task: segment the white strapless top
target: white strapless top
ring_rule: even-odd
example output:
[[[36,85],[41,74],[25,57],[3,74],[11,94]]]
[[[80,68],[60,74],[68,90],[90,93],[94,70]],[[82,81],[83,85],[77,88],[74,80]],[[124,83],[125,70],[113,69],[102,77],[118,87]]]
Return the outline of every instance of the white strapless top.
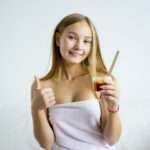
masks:
[[[81,101],[67,103],[61,104],[57,104],[49,108],[49,119],[53,127],[55,138],[56,138],[55,142],[52,147],[52,150],[115,150],[115,147],[113,146],[108,145],[100,131],[99,127],[100,125],[100,114],[101,116],[100,106],[98,100],[95,98],[91,99],[89,99]]]

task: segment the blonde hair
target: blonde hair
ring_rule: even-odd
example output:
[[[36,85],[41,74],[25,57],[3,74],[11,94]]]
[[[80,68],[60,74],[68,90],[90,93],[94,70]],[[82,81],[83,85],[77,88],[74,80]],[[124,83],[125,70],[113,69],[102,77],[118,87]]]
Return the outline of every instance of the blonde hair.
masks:
[[[89,26],[92,32],[92,38],[93,36],[91,51],[88,57],[82,62],[81,61],[81,65],[89,70],[90,70],[90,66],[92,65],[92,52],[94,52],[94,47],[96,52],[95,54],[96,56],[96,72],[105,73],[107,74],[108,72],[103,60],[100,47],[98,36],[96,31],[95,27],[87,16],[82,15],[78,13],[74,13],[65,17],[59,22],[54,31],[52,41],[52,65],[50,71],[43,77],[39,79],[42,80],[46,80],[51,78],[55,76],[58,76],[60,68],[63,69],[61,62],[61,56],[59,50],[59,48],[56,43],[56,34],[57,32],[62,33],[67,26],[68,28],[68,26],[78,22],[85,21]]]

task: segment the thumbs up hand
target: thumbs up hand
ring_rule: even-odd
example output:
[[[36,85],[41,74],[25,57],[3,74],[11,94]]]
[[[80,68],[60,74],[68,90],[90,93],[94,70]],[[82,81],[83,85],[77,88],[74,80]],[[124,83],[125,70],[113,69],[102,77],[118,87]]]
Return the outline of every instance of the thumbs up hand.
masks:
[[[44,110],[52,106],[56,103],[55,98],[55,96],[52,88],[42,88],[41,84],[39,79],[35,76],[34,78],[34,82],[32,88],[32,106],[34,106],[38,109],[40,109]]]

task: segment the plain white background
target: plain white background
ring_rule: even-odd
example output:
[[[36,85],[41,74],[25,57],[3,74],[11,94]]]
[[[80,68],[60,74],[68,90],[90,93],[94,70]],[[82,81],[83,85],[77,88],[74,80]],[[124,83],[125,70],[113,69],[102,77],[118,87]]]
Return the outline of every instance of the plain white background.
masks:
[[[132,0],[121,1],[117,0],[94,0],[90,1],[80,0],[57,0],[53,1],[43,0],[24,0],[0,0],[0,67],[1,71],[0,84],[0,149],[5,150],[40,150],[40,148],[33,137],[32,128],[32,123],[30,109],[30,88],[34,74],[40,76],[46,73],[50,66],[50,53],[51,37],[56,24],[66,15],[71,13],[78,12],[88,16],[92,20],[96,27],[99,35],[103,55],[108,68],[117,49],[121,51],[120,55],[114,70],[113,71],[114,75],[118,78],[121,93],[120,104],[120,113],[123,124],[123,132],[120,140],[117,146],[117,150],[150,150],[150,145],[149,141],[150,137],[150,121],[149,117],[150,111],[150,98],[149,94],[150,76],[150,58],[150,47],[149,43],[150,35],[150,8],[149,10],[150,2],[145,0],[142,1]]]

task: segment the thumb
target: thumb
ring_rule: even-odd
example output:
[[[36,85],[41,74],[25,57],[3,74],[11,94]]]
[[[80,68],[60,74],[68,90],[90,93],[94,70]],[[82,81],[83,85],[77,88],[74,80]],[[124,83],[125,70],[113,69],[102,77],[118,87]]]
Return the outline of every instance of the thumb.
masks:
[[[100,91],[96,91],[96,95],[98,99],[101,97],[101,92]]]
[[[41,89],[41,86],[40,81],[36,75],[34,77],[36,85],[36,89],[39,90]]]

